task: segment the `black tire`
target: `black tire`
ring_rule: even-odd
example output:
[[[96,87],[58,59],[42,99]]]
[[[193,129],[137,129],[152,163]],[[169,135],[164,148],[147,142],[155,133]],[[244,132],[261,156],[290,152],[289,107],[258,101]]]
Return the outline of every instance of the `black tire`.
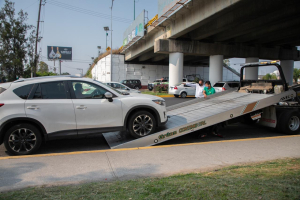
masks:
[[[156,127],[156,120],[152,114],[150,112],[146,111],[137,111],[139,112],[135,112],[132,116],[130,116],[128,123],[128,128],[129,132],[132,136],[136,138],[140,138],[151,134],[155,131]],[[151,123],[152,127],[150,131],[146,129],[148,128],[150,129],[150,126],[147,126],[147,124],[143,123],[142,120],[149,120],[147,119],[151,118]],[[135,124],[135,127],[141,126],[142,129],[136,130],[134,130],[134,126]],[[142,124],[138,125],[138,123],[140,120]],[[138,119],[139,115],[141,120]],[[137,127],[136,129],[138,129]],[[142,131],[138,131],[140,130]],[[148,133],[145,133],[146,132]]]
[[[147,90],[152,91],[154,89],[149,89]]]
[[[283,133],[288,135],[299,134],[300,130],[300,114],[298,111],[294,111],[288,110],[282,113],[278,121],[279,130]]]
[[[182,92],[181,94],[181,98],[186,98],[187,97],[187,93],[186,92]]]
[[[34,126],[30,124],[19,124],[10,128],[6,133],[4,139],[4,145],[8,152],[14,155],[28,155],[33,153],[37,151],[41,145],[42,143],[42,137],[40,131]],[[15,137],[20,137],[20,139],[19,140]],[[18,142],[13,142],[14,139],[16,141],[20,141]]]
[[[180,96],[178,95],[174,95],[175,98],[178,98]]]

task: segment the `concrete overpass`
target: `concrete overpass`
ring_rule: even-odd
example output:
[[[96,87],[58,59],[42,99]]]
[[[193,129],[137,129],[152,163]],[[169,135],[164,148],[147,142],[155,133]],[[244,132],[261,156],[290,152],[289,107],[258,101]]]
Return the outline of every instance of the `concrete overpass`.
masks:
[[[182,71],[183,65],[209,65],[210,79],[213,82],[221,81],[222,77],[222,73],[223,59],[236,57],[245,58],[245,62],[255,62],[261,59],[280,60],[283,67],[286,78],[291,85],[294,61],[300,61],[300,54],[296,47],[300,45],[300,15],[299,10],[300,4],[300,0],[187,0],[178,0],[174,7],[161,16],[157,21],[147,28],[147,32],[144,37],[140,38],[134,43],[124,48],[122,52],[125,54],[125,61],[132,63],[142,63],[169,64],[169,73],[170,85],[181,81],[182,75]],[[258,69],[251,69],[246,72],[246,78],[255,80],[258,76]]]

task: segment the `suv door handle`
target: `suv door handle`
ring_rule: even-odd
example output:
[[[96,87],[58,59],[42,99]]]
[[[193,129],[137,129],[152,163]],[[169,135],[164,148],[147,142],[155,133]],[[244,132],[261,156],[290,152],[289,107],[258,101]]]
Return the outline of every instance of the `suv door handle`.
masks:
[[[30,106],[28,106],[27,109],[36,110],[40,109],[39,108],[38,106],[34,105]]]
[[[81,106],[76,106],[76,109],[80,109],[84,110],[88,108],[87,107],[83,105],[79,105]]]

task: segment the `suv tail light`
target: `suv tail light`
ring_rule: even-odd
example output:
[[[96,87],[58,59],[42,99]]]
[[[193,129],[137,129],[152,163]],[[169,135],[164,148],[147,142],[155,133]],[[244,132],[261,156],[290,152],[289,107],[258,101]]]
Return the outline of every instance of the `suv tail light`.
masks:
[[[222,91],[225,91],[226,90],[223,86],[222,89]]]
[[[4,104],[2,103],[0,103],[0,107],[4,106]]]
[[[174,90],[177,90],[178,89],[176,85],[174,88]]]

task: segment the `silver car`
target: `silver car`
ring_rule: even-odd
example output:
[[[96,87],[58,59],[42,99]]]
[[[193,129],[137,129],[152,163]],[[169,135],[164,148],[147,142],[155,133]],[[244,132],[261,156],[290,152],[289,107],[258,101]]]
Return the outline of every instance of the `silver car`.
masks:
[[[176,98],[179,97],[184,98],[188,96],[195,96],[196,87],[195,89],[195,87],[191,87],[186,85],[187,81],[186,83],[179,83],[174,86],[171,86],[170,89],[169,94],[173,94]]]
[[[129,87],[118,82],[106,82],[108,83],[104,83],[107,85],[115,89],[116,89],[121,92],[128,93],[141,93],[140,91],[135,89],[129,88]]]

